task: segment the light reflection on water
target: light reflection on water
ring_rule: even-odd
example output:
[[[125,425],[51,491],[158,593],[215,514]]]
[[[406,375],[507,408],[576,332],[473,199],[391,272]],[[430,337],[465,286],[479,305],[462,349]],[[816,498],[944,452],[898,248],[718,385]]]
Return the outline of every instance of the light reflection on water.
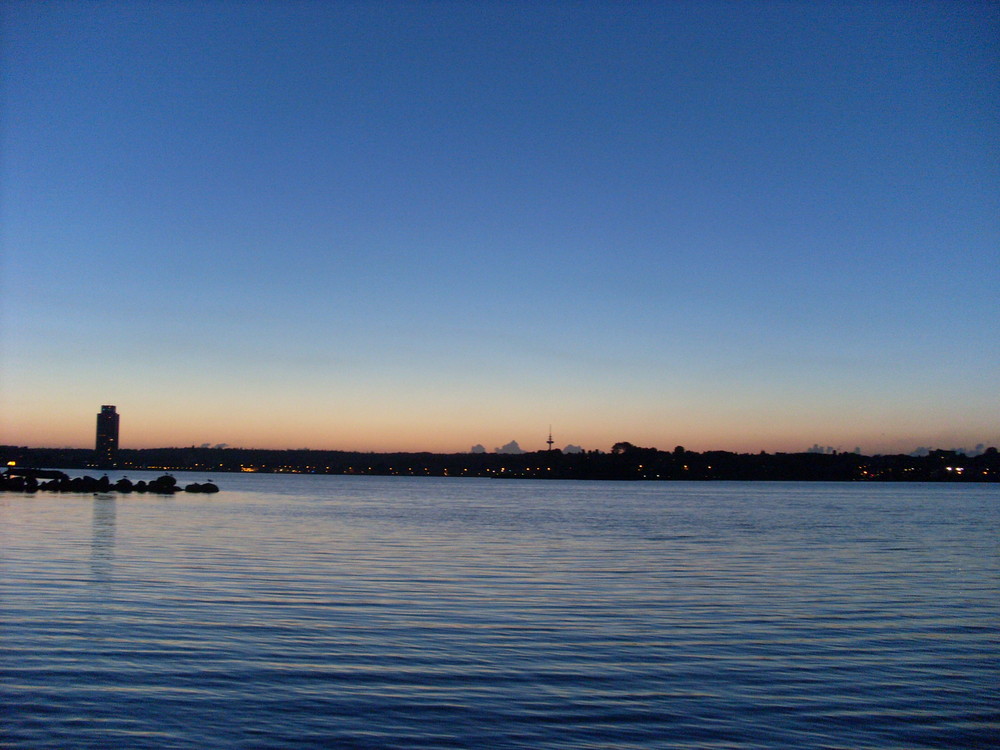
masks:
[[[809,484],[536,482],[339,477],[222,475],[218,496],[0,495],[0,701],[0,743],[5,747],[149,747],[543,748],[787,747],[916,748],[989,746],[998,733],[1000,522],[997,486]]]
[[[114,495],[108,494],[98,494],[93,496],[91,555],[91,572],[94,582],[110,583],[114,552],[116,509],[116,500]]]

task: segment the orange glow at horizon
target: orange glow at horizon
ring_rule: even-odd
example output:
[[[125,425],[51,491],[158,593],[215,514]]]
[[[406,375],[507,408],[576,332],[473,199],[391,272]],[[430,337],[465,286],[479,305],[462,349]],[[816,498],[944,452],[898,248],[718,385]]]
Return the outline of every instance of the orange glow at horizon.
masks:
[[[405,411],[340,410],[336,418],[303,408],[297,409],[244,411],[226,419],[221,410],[194,410],[185,419],[145,407],[117,404],[121,419],[121,449],[221,445],[240,448],[338,450],[351,451],[461,453],[480,443],[489,453],[514,439],[524,451],[545,451],[549,421],[540,419],[529,409],[492,412],[481,405],[477,410],[415,408]],[[813,421],[795,414],[747,415],[737,420],[720,413],[699,415],[676,410],[644,419],[626,409],[618,420],[597,410],[586,419],[572,415],[552,421],[556,449],[571,445],[606,451],[619,440],[670,451],[679,444],[692,451],[723,450],[742,453],[804,452],[816,443],[849,452],[860,446],[865,453],[907,453],[920,446],[970,449],[983,442],[992,445],[987,428],[978,434],[950,429],[943,419],[932,424],[902,423],[892,439],[886,435],[885,424],[876,418],[846,425],[828,418],[829,430],[816,429]],[[93,414],[75,415],[69,420],[42,418],[15,410],[7,414],[0,435],[0,443],[38,447],[94,448],[96,406]]]

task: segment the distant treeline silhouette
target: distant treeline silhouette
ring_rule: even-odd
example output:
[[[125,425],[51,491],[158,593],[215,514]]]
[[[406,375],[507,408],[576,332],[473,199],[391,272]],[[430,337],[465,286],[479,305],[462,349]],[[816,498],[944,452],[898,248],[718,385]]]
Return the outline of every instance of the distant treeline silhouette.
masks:
[[[927,481],[1000,482],[1000,457],[995,446],[974,457],[950,450],[935,450],[923,456],[903,455],[865,456],[850,452],[745,454],[722,451],[692,452],[680,446],[669,452],[620,442],[607,451],[592,451],[564,454],[558,450],[510,454],[484,453],[373,453],[313,450],[275,450],[197,447],[119,450],[117,470],[217,471],[222,472],[246,471],[330,474],[564,479],[647,480],[878,481]],[[83,469],[94,467],[93,451],[82,449],[59,449],[0,446],[0,458],[6,463],[13,461],[19,466]]]

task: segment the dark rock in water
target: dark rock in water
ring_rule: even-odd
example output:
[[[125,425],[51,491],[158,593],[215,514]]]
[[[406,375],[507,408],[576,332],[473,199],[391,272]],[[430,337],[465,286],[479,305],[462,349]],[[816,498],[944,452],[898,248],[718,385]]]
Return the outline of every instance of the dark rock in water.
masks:
[[[73,478],[69,482],[69,491],[76,493],[91,493],[99,491],[99,482],[92,477],[87,476]]]
[[[126,476],[112,483],[105,473],[99,480],[90,476],[70,477],[62,472],[22,469],[0,473],[0,492],[24,492],[33,493],[38,491],[97,494],[111,492],[126,494],[133,492],[145,493],[172,494],[181,491],[175,478],[168,474],[148,482],[141,480],[133,484]],[[192,483],[183,488],[186,492],[215,493],[220,489],[210,481],[203,483]],[[47,481],[38,481],[47,477],[52,477]]]
[[[207,482],[202,484],[196,483],[190,484],[184,487],[185,492],[194,493],[215,493],[219,491],[219,488],[211,482]]]
[[[7,474],[0,475],[0,490],[14,492],[19,491],[24,485],[24,481],[22,477],[14,477]]]
[[[172,494],[178,491],[175,478],[169,475],[164,475],[152,481],[147,486],[147,491],[159,494]]]

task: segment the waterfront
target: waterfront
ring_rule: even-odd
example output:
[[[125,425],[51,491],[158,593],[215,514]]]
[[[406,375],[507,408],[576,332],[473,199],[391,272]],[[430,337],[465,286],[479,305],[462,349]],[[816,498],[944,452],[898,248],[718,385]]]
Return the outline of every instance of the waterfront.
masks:
[[[929,748],[990,746],[1000,730],[997,683],[1000,672],[1000,494],[996,485],[550,482],[224,474],[215,496],[0,495],[1,744],[14,748],[288,748]]]

